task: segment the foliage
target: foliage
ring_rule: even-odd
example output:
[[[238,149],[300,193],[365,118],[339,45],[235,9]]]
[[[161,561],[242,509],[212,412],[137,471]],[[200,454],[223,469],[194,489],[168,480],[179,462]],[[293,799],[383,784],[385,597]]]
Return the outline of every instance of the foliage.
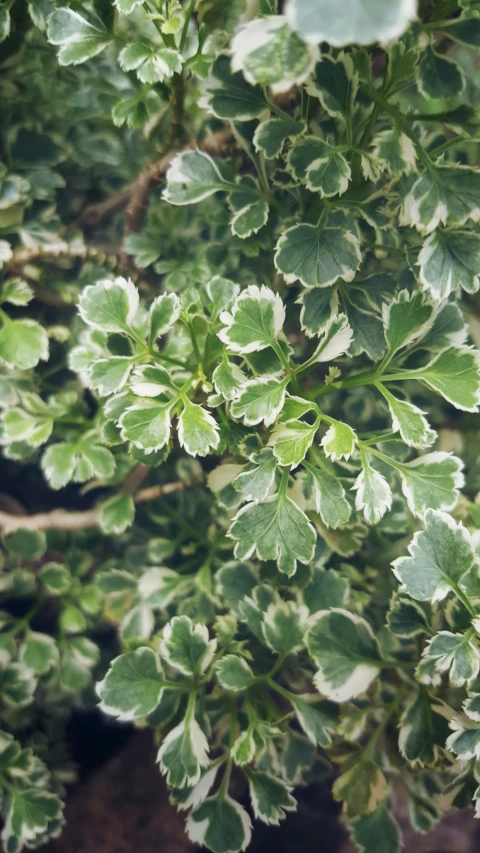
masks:
[[[475,155],[480,123],[475,106],[480,22],[477,2],[347,1],[340,8],[326,0],[233,0],[121,0],[64,5],[9,0],[0,7],[2,129],[0,135],[0,397],[3,488],[0,638],[0,783],[4,849],[9,853],[38,846],[61,832],[65,786],[75,778],[64,732],[72,708],[98,704],[107,715],[154,729],[159,765],[191,838],[217,853],[234,853],[249,846],[253,819],[276,825],[297,805],[293,789],[328,775],[358,851],[399,851],[402,833],[391,811],[393,786],[404,788],[414,829],[426,833],[446,810],[473,803],[480,814],[480,538],[479,376],[480,176]]]

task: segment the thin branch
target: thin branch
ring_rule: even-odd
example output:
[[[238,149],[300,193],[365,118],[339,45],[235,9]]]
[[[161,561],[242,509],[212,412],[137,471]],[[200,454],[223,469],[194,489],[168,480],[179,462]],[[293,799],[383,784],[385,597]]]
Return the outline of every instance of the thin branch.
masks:
[[[0,529],[5,535],[19,528],[31,530],[55,530],[72,531],[84,529],[99,525],[101,507],[97,506],[85,511],[69,511],[59,508],[49,512],[30,515],[18,515],[0,511]],[[194,484],[190,482],[176,481],[168,483],[156,485],[142,489],[134,495],[135,504],[151,501],[159,497],[181,491]]]
[[[134,183],[130,185],[128,204],[125,214],[124,231],[124,236],[136,232],[140,229],[144,213],[147,207],[150,193],[154,184],[163,180],[174,156],[178,153],[178,149],[172,149],[155,162],[150,164],[141,171]],[[181,150],[198,148],[212,156],[225,156],[233,136],[230,128],[209,135],[200,142],[193,140],[185,146]]]

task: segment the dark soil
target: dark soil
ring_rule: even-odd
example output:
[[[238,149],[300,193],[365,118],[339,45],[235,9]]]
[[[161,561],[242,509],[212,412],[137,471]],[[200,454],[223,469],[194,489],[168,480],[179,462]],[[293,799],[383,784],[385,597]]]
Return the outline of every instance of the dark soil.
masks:
[[[68,733],[73,755],[79,766],[80,782],[73,788],[67,801],[65,830],[60,838],[40,849],[39,853],[192,853],[199,848],[190,843],[184,833],[185,813],[179,812],[169,804],[167,791],[155,760],[156,750],[150,730],[139,731],[130,726],[116,724],[96,711],[75,712]],[[354,853],[340,822],[338,806],[332,800],[328,785],[321,783],[295,791],[298,802],[298,812],[289,814],[279,827],[267,827],[256,821],[249,853]],[[471,811],[450,813],[428,837],[418,836],[408,828],[405,805],[400,798],[396,805],[396,816],[404,829],[404,853],[480,853],[480,822],[473,819]],[[234,780],[235,795],[244,800],[241,782]],[[374,850],[365,853],[383,853],[381,842]]]

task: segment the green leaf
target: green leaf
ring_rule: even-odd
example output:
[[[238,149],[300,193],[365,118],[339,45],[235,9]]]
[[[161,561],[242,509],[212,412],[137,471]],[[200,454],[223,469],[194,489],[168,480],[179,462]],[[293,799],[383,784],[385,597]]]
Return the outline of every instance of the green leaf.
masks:
[[[151,56],[151,51],[147,45],[141,42],[132,42],[121,50],[118,56],[119,63],[122,70],[127,72],[129,71],[136,70],[145,60]]]
[[[287,165],[294,178],[299,181],[306,182],[307,174],[308,169],[314,161],[327,157],[334,149],[325,141],[315,136],[307,135],[296,141],[288,153],[286,159]]]
[[[139,307],[139,293],[132,281],[117,277],[113,282],[109,280],[101,281],[94,285],[87,286],[82,292],[79,302],[79,312],[85,323],[94,328],[107,332],[128,332],[134,321]]]
[[[435,713],[435,706],[424,689],[419,692],[413,694],[400,720],[399,749],[404,758],[411,763],[424,766],[434,764],[440,755],[445,743],[449,729],[447,720],[439,713]]]
[[[480,173],[465,166],[450,166],[444,165],[423,173],[416,181],[404,200],[401,220],[403,224],[415,227],[420,231],[429,233],[435,230],[439,224],[462,225],[470,219],[477,223],[480,217]]]
[[[59,657],[58,648],[54,639],[47,635],[42,633],[29,631],[21,648],[20,656],[21,662],[24,666],[32,670],[38,675],[42,675],[48,672],[58,663]]]
[[[135,515],[135,506],[132,496],[127,494],[120,494],[114,496],[101,504],[99,523],[101,529],[106,535],[121,534],[132,525]]]
[[[331,425],[321,441],[321,444],[327,456],[337,461],[343,458],[348,459],[354,452],[357,439],[356,432],[347,424],[337,421]]]
[[[416,16],[416,4],[411,0],[385,0],[380,5],[373,0],[346,0],[342,7],[342,14],[327,0],[288,0],[287,17],[291,25],[307,42],[318,43],[324,41],[335,47],[352,44],[370,45],[374,41],[389,42],[400,37]]]
[[[409,639],[424,634],[428,634],[430,630],[427,618],[424,609],[413,600],[404,595],[400,592],[397,592],[392,599],[389,612],[387,614],[387,624],[390,631],[396,635],[406,639]]]
[[[181,72],[183,61],[181,54],[177,51],[169,48],[157,48],[154,54],[149,56],[137,69],[137,75],[140,81],[144,83],[154,84],[158,82],[162,82]]]
[[[427,509],[425,513],[425,529],[415,533],[408,549],[410,556],[397,558],[392,564],[394,573],[410,596],[418,600],[435,602],[444,598],[460,583],[462,578],[471,567],[474,559],[474,551],[468,531],[460,524],[456,524],[450,516],[443,512]]]
[[[287,466],[296,467],[304,458],[313,441],[318,427],[317,423],[311,425],[301,421],[294,421],[283,424],[277,424],[270,436],[268,443],[273,449],[273,452],[278,462],[282,466]]]
[[[309,616],[308,610],[305,606],[297,604],[293,601],[280,601],[269,606],[264,616],[262,630],[267,645],[275,652],[281,655],[286,655],[302,649],[306,623]]]
[[[249,195],[249,202],[240,209],[235,212],[230,222],[232,234],[242,239],[245,239],[256,233],[267,223],[269,211],[269,207],[266,199],[252,200]],[[234,196],[232,192],[230,199]]]
[[[60,828],[62,821],[62,803],[57,795],[44,790],[39,787],[28,787],[22,791],[16,787],[12,788],[6,801],[5,816],[5,825],[2,832],[2,838],[6,850],[16,853],[22,849],[25,844],[28,848],[41,846],[48,836],[49,828],[56,825]]]
[[[68,8],[55,9],[48,19],[47,36],[50,43],[59,46],[58,60],[60,65],[79,64],[99,54],[110,41],[110,35],[103,26],[93,25],[76,12]]]
[[[237,613],[243,600],[250,595],[253,589],[258,583],[258,578],[249,564],[235,561],[231,561],[224,564],[215,575],[218,592],[226,602],[229,609]]]
[[[46,361],[49,357],[49,345],[47,331],[32,319],[10,320],[4,314],[2,327],[0,331],[0,358],[9,366],[27,370],[37,366],[40,360]]]
[[[0,43],[6,40],[10,34],[11,25],[10,12],[9,8],[5,4],[0,10]]]
[[[114,4],[117,8],[120,13],[124,15],[129,15],[134,11],[136,7],[140,5],[141,0],[114,0]]]
[[[343,802],[343,812],[348,817],[353,818],[363,815],[369,815],[377,809],[378,805],[386,796],[388,789],[387,781],[379,767],[370,759],[360,754],[347,761],[342,769],[342,773],[335,781],[332,789],[334,798]]]
[[[284,405],[286,389],[286,382],[268,376],[246,381],[237,399],[232,402],[231,409],[232,417],[243,420],[246,425],[251,426],[263,422],[267,426],[273,425]]]
[[[18,527],[15,531],[5,537],[4,542],[5,547],[9,553],[20,557],[25,560],[32,560],[37,559],[43,556],[47,549],[47,542],[45,532]]]
[[[350,827],[351,836],[358,849],[359,853],[400,853],[402,837],[399,825],[388,809],[382,805],[369,814],[357,817],[352,823]]]
[[[398,468],[402,482],[402,491],[406,498],[410,511],[418,517],[422,517],[427,508],[438,510],[442,509],[449,510],[453,509],[458,499],[458,490],[463,487],[464,479],[461,472],[462,464],[461,460],[445,452],[438,451],[420,457],[408,463],[403,464]]]
[[[450,684],[454,687],[460,687],[465,684],[469,685],[476,679],[480,668],[480,653],[474,643],[468,638],[468,634],[455,634],[448,631],[440,631],[431,639],[422,654],[422,658],[416,671],[417,678],[420,682],[430,684],[440,684],[439,674],[449,672]]]
[[[327,748],[331,743],[331,735],[336,729],[338,722],[337,711],[336,706],[321,700],[311,694],[307,694],[301,696],[290,694],[289,699],[294,708],[296,717],[302,729],[312,743],[317,745],[323,748]]]
[[[364,619],[345,610],[333,607],[330,611],[321,611],[312,618],[305,640],[308,651],[319,668],[314,678],[317,687],[320,693],[337,702],[342,702],[360,695],[366,691],[379,671],[381,664],[377,643],[370,627]]]
[[[163,394],[167,391],[176,391],[170,373],[164,368],[158,365],[143,365],[135,368],[133,378],[130,384],[130,389],[135,396],[146,397],[156,397]]]
[[[292,789],[281,780],[268,773],[248,770],[247,775],[249,783],[250,796],[253,810],[255,817],[270,825],[278,825],[280,821],[286,817],[285,811],[295,811],[297,803],[294,797],[290,793]]]
[[[255,679],[253,672],[247,662],[242,658],[236,655],[231,654],[222,658],[216,665],[216,673],[219,682],[224,689],[235,692],[240,692],[245,690],[253,684]]]
[[[46,477],[53,489],[57,489],[61,488],[69,482],[73,475],[75,469],[76,459],[76,445],[71,443],[57,443],[49,446],[44,454],[42,458],[42,467]]]
[[[321,610],[329,609],[333,607],[340,608],[344,607],[348,598],[349,588],[347,580],[338,572],[334,570],[328,570],[314,566],[312,574],[312,579],[302,591],[302,598],[309,609],[310,613],[315,613]]]
[[[336,287],[334,285],[329,287],[305,289],[297,301],[302,305],[300,320],[302,328],[308,337],[312,337],[316,335],[320,335],[332,321],[338,310],[338,296]]]
[[[19,306],[25,306],[31,301],[34,295],[32,290],[26,282],[19,278],[5,280],[0,292],[0,301]]]
[[[183,205],[198,202],[209,197],[219,190],[224,190],[228,187],[215,162],[209,155],[198,150],[188,150],[176,155],[169,168],[166,177],[167,184],[164,193],[164,199],[174,205]]]
[[[254,456],[252,461],[242,473],[238,474],[233,481],[233,488],[242,495],[243,500],[250,501],[263,501],[269,493],[274,483],[276,467],[276,459],[271,450],[267,448],[262,448],[259,453]]]
[[[363,462],[364,467],[356,479],[352,488],[356,491],[355,504],[357,511],[363,512],[366,521],[370,524],[376,524],[392,506],[392,493],[389,485],[384,476],[370,466],[365,458]]]
[[[138,591],[143,600],[153,608],[163,608],[168,606],[175,597],[176,593],[182,583],[182,577],[175,571],[167,568],[157,567],[152,567],[142,575],[138,582]]]
[[[352,110],[358,87],[358,78],[354,71],[353,63],[351,57],[342,53],[335,59],[327,54],[323,55],[321,60],[315,67],[314,73],[306,88],[309,95],[320,99],[322,106],[331,116],[341,118],[346,122]],[[314,13],[316,20],[320,10],[316,9]]]
[[[259,560],[276,560],[280,571],[288,575],[295,574],[297,561],[308,564],[312,558],[316,540],[316,534],[306,516],[290,498],[276,494],[257,504],[248,504],[236,514],[229,531],[229,536],[236,541],[235,556],[244,559],[255,553]]]
[[[452,733],[448,738],[446,742],[446,747],[465,761],[480,758],[480,727],[474,728],[460,728]]]
[[[186,829],[189,839],[194,843],[204,845],[214,853],[237,853],[246,849],[251,839],[251,821],[245,809],[227,795],[220,792],[208,798],[201,804],[192,810],[187,820]]]
[[[112,356],[107,360],[99,360],[92,365],[90,372],[90,378],[91,386],[102,396],[108,396],[124,387],[128,379],[134,363],[134,359],[128,357],[118,356]]]
[[[181,305],[179,297],[174,293],[167,293],[159,296],[154,300],[150,307],[149,314],[149,345],[153,346],[159,337],[166,334],[174,325],[177,321],[180,315]]]
[[[186,718],[171,730],[164,739],[159,749],[157,759],[162,773],[166,774],[168,786],[182,788],[186,785],[196,785],[200,780],[202,768],[208,766],[209,762],[208,753],[208,743],[204,733],[197,722],[193,713],[187,714]]]
[[[226,399],[231,401],[237,397],[242,387],[245,383],[246,379],[245,375],[241,369],[234,363],[225,358],[220,363],[215,369],[212,376],[212,380],[216,391]]]
[[[17,709],[28,706],[32,703],[37,684],[37,680],[32,669],[27,669],[23,664],[17,663],[9,663],[0,669],[0,691],[2,698],[2,703],[11,708]]]
[[[373,154],[374,157],[382,168],[387,170],[391,175],[396,177],[403,174],[407,174],[414,170],[416,166],[416,150],[410,138],[396,126],[383,131],[376,136],[373,143],[375,146]]]
[[[343,154],[328,146],[327,153],[323,156],[312,161],[307,168],[306,175],[306,186],[310,191],[319,193],[320,197],[324,198],[329,198],[336,195],[341,195],[347,190],[351,177],[351,170],[349,165]]]
[[[146,401],[130,407],[124,412],[119,421],[122,439],[130,441],[137,447],[149,454],[164,447],[170,439],[171,419],[171,403],[162,404]]]
[[[241,72],[233,73],[230,67],[230,58],[224,54],[220,54],[214,62],[212,66],[210,75],[206,82],[206,93],[202,105],[206,106],[217,118],[225,120],[247,121],[256,117],[265,110],[268,105],[261,86],[251,86],[245,79]]]
[[[480,286],[480,251],[476,235],[470,232],[458,230],[437,230],[427,238],[418,256],[418,264],[420,268],[419,279],[424,289],[431,292],[434,299],[439,300],[445,299],[454,291],[463,288],[466,292],[471,294],[477,292]]]
[[[67,568],[63,565],[51,562],[43,565],[39,575],[40,580],[43,585],[51,595],[61,595],[68,590],[71,581],[71,577]]]
[[[451,347],[438,355],[426,366],[418,370],[417,377],[426,383],[455,407],[464,411],[477,412],[480,404],[480,384],[479,357],[477,351],[467,347]]]
[[[318,48],[307,44],[289,27],[283,15],[270,15],[251,20],[237,31],[231,43],[232,61],[232,72],[242,71],[245,78],[251,85],[269,86],[274,94],[286,92],[295,85],[301,85],[309,76],[319,56]]]
[[[243,354],[259,351],[271,345],[280,335],[285,319],[285,310],[280,296],[265,286],[258,287],[251,285],[238,295],[230,312],[226,311],[219,315],[224,327],[218,334],[218,338],[234,353]]]
[[[97,684],[97,693],[101,701],[101,709],[105,712],[122,721],[130,721],[144,717],[153,712],[160,703],[163,692],[164,677],[159,657],[149,647],[142,647],[121,655],[113,660],[104,679]]]
[[[246,764],[250,764],[254,757],[256,750],[256,746],[254,734],[254,730],[250,727],[239,734],[231,750],[231,754],[234,761],[237,765],[242,766]]]
[[[286,282],[290,284],[298,280],[307,287],[327,287],[333,284],[340,278],[345,281],[351,281],[360,265],[361,260],[360,243],[353,233],[336,228],[327,228],[320,230],[311,224],[300,224],[290,228],[282,235],[277,243],[274,261],[277,270],[282,273]]]
[[[178,421],[178,437],[180,445],[192,456],[204,456],[216,449],[220,442],[219,427],[210,413],[200,405],[194,404],[185,398],[183,410]]]
[[[186,616],[176,616],[165,626],[160,647],[161,654],[167,663],[185,675],[189,676],[202,674],[207,669],[211,662],[216,648],[216,639],[210,640],[207,627],[201,624],[193,624],[190,618]]]
[[[255,131],[253,138],[253,142],[256,152],[261,151],[267,159],[272,159],[278,156],[281,152],[284,144],[286,140],[291,140],[305,132],[305,124],[289,118],[273,118],[259,123]]]
[[[432,444],[436,437],[436,433],[430,428],[424,416],[424,412],[410,402],[396,398],[393,394],[378,382],[376,386],[387,402],[392,420],[392,427],[395,432],[399,432],[403,440],[408,446],[421,448],[426,447]]]
[[[291,732],[285,748],[282,754],[282,775],[287,784],[297,785],[306,783],[306,781],[314,763],[317,750],[308,738],[297,734],[292,731]]]
[[[385,337],[390,353],[394,353],[398,350],[414,341],[425,329],[433,314],[433,306],[424,302],[424,298],[421,292],[410,293],[406,290],[402,290],[396,299],[383,307],[383,320],[385,328]]]
[[[324,470],[308,464],[307,468],[312,480],[303,480],[302,487],[306,497],[311,496],[313,501],[316,512],[320,514],[322,520],[326,526],[334,529],[348,522],[351,512],[350,505],[345,496],[345,491],[339,478]]]
[[[463,92],[465,85],[465,78],[461,67],[452,59],[447,56],[437,53],[430,44],[422,50],[415,72],[417,85],[421,95],[425,98],[455,98]]]

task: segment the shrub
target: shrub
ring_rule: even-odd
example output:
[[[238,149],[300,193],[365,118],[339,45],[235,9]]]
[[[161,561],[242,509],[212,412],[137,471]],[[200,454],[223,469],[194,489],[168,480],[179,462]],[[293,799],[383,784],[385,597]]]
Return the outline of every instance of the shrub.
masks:
[[[478,332],[480,173],[475,167],[480,121],[475,106],[480,25],[478,0],[413,1],[333,3],[329,0],[185,1],[100,0],[69,6],[11,0],[0,7],[3,117],[0,192],[1,325],[0,332],[1,442],[3,449],[0,770],[5,852],[35,847],[61,832],[64,786],[74,778],[64,732],[72,708],[96,704],[115,718],[153,728],[171,801],[186,813],[188,836],[216,853],[244,850],[251,837],[251,818],[275,825],[295,806],[294,788],[328,775],[357,849],[395,853],[402,842],[391,807],[393,787],[403,788],[415,829],[426,833],[447,809],[480,802],[480,581],[477,526],[480,520],[477,410],[480,399]]]

